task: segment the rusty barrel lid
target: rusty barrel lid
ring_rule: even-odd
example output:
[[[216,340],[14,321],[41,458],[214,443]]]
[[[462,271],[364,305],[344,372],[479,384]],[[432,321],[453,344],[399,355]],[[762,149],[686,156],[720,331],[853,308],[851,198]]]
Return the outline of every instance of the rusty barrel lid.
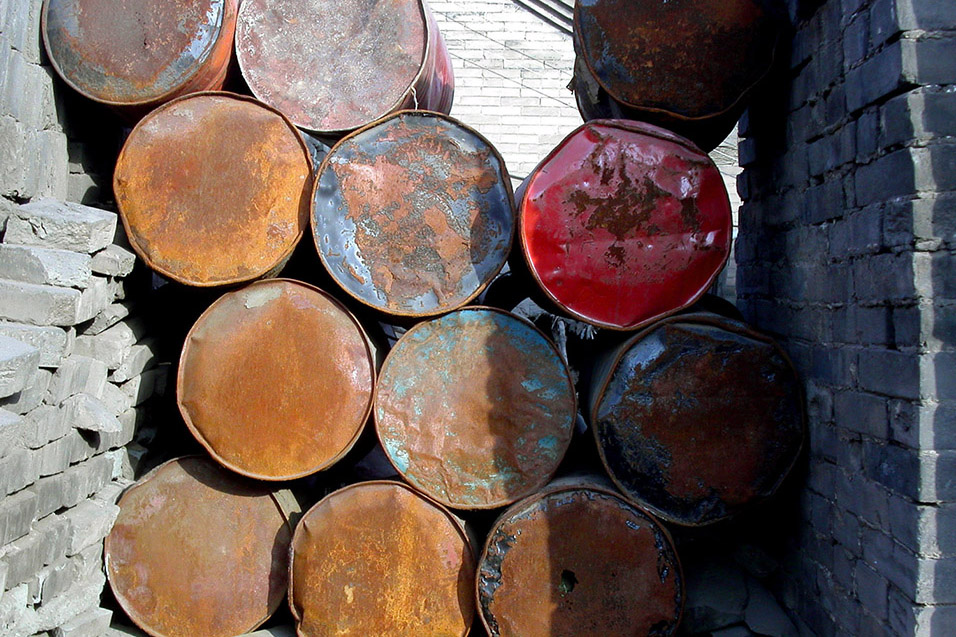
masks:
[[[732,516],[748,505],[772,495],[796,462],[805,435],[801,388],[793,365],[778,344],[737,321],[709,314],[685,315],[667,319],[633,336],[615,351],[604,374],[597,374],[589,413],[602,460],[610,476],[626,496],[673,523],[691,526],[705,525]]]
[[[189,92],[221,88],[232,56],[238,0],[172,0],[164,3],[151,0],[45,0],[42,12],[42,33],[47,52],[54,67],[67,84],[88,98],[114,106],[151,106]]]
[[[334,3],[323,0],[244,0],[239,12],[236,40],[237,56],[242,73],[254,95],[287,114],[294,123],[306,130],[330,134],[355,130],[404,107],[450,112],[454,81],[450,59],[430,11],[422,0],[346,0]]]
[[[148,265],[164,276],[189,285],[210,286],[239,283],[259,278],[281,267],[293,251],[307,226],[313,170],[307,147],[294,126],[280,113],[253,99],[225,92],[186,95],[159,107],[136,125],[121,151],[114,174],[114,186],[118,207],[132,247]]]
[[[374,413],[378,436],[392,464],[411,485],[445,505],[461,509],[490,509],[511,503],[545,485],[556,470],[569,445],[577,404],[569,373],[553,344],[531,324],[504,311],[477,307],[460,310],[434,320],[420,323],[404,334],[386,358],[376,391]]]
[[[308,475],[333,465],[355,444],[370,413],[375,373],[374,357],[362,327],[343,305],[319,289],[297,281],[280,279],[255,282],[219,298],[196,322],[185,341],[178,373],[177,392],[178,407],[191,432],[219,463],[243,475],[266,480],[288,480]]]
[[[106,572],[112,589],[121,607],[137,625],[155,637],[230,637],[253,630],[275,613],[285,595],[288,579],[288,554],[292,532],[269,488],[226,471],[205,457],[184,457],[162,464],[127,490],[119,501],[120,512],[105,542]]]
[[[490,637],[530,637],[620,635],[672,635],[679,624],[684,602],[684,587],[680,564],[672,541],[665,528],[644,510],[624,500],[612,490],[587,481],[562,480],[517,503],[503,513],[492,528],[478,562],[477,591],[479,614]]]
[[[584,124],[562,141],[535,169],[518,191],[519,236],[525,260],[546,296],[574,317],[601,327],[622,330],[634,329],[687,307],[706,292],[727,260],[731,242],[731,208],[724,183],[714,163],[690,142],[660,128],[637,122],[598,120]]]
[[[312,222],[316,247],[326,268],[348,294],[379,311],[402,316],[425,316],[439,314],[462,306],[478,295],[503,266],[509,252],[514,230],[514,198],[504,161],[487,140],[455,119],[432,112],[403,111],[342,139],[326,157],[316,177]]]
[[[443,507],[400,482],[374,481],[350,485],[329,495],[309,510],[299,523],[293,540],[289,600],[299,628],[297,634],[303,637],[340,636],[423,636],[447,637],[467,635],[473,622],[475,558],[468,538],[460,522]]]

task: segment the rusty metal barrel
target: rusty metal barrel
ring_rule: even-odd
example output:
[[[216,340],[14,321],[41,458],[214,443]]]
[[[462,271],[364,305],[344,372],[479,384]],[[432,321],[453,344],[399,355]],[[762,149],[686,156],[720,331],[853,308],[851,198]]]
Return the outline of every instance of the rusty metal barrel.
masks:
[[[120,512],[105,542],[105,561],[108,580],[120,606],[137,625],[154,637],[230,637],[251,631],[268,619],[279,607],[287,591],[290,544],[293,531],[270,488],[231,473],[205,458],[185,457],[169,461],[146,475],[124,493],[119,502]]]
[[[177,397],[180,411],[191,432],[220,464],[243,475],[264,480],[288,480],[309,475],[333,465],[356,443],[371,410],[375,371],[374,353],[361,325],[337,300],[319,289],[298,281],[278,279],[255,282],[220,297],[195,323],[184,343],[178,374]]]
[[[305,514],[298,526],[292,543],[290,603],[300,637],[351,636],[401,637],[406,635],[444,637],[467,635],[473,621],[475,560],[469,540],[460,521],[440,505],[399,482],[375,481],[353,484],[328,495]]]
[[[240,8],[236,38],[237,56],[242,73],[254,95],[287,114],[296,125],[308,131],[332,135],[352,131],[403,108],[417,108],[448,113],[451,108],[454,86],[451,60],[436,24],[424,0],[348,0],[334,3],[321,0],[245,0]]]
[[[281,113],[253,99],[232,94],[212,92],[184,96],[161,106],[139,122],[130,134],[118,158],[113,183],[119,211],[132,247],[151,268],[171,279],[193,286],[213,286],[246,282],[274,272],[288,259],[308,225],[312,170],[309,151],[296,129]]]
[[[668,128],[687,137],[709,152],[733,130],[755,86],[768,74],[773,64],[781,33],[780,20],[771,2],[758,0],[576,0],[574,12],[574,43],[577,56],[573,84],[578,107],[584,119],[621,118],[644,121]]]
[[[392,464],[411,485],[449,507],[463,509],[489,509],[509,504],[536,491],[553,476],[568,447],[576,412],[576,400],[569,373],[553,344],[531,324],[508,313],[488,308],[467,308],[415,326],[401,337],[385,360],[375,394],[374,415],[379,439]]]
[[[529,637],[621,635],[673,635],[680,620],[684,601],[684,584],[679,560],[668,532],[651,514],[621,498],[614,490],[588,478],[562,479],[504,511],[492,528],[478,562],[477,589],[479,615],[491,637]]]
[[[314,238],[321,260],[334,279],[352,297],[377,310],[394,315],[418,317],[436,315],[461,307],[477,296],[505,264],[511,245],[514,229],[514,197],[503,159],[487,140],[458,121],[438,113],[403,111],[343,138],[326,157],[316,177],[312,217]]]
[[[589,403],[591,424],[605,468],[622,493],[666,520],[686,526],[699,526],[723,520],[772,495],[795,464],[804,440],[804,420],[801,388],[792,363],[777,343],[741,322],[711,314],[685,315],[665,319],[633,336],[606,357],[592,380],[593,390]]]
[[[586,123],[570,134],[540,163],[518,190],[519,236],[525,263],[547,297],[570,316],[597,326],[619,330],[633,330],[689,306],[706,292],[727,260],[730,251],[732,216],[727,192],[718,170],[710,158],[688,141],[660,128],[637,122],[602,120]]]
[[[46,49],[53,66],[67,84],[90,99],[116,107],[123,107],[140,113],[185,93],[222,88],[232,55],[238,0],[175,0],[164,2],[152,0],[44,0],[42,12],[42,33]]]

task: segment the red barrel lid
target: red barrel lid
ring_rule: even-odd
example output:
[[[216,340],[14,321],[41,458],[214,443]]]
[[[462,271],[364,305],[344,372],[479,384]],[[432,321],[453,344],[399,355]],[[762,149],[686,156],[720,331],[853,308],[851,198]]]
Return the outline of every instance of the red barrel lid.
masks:
[[[525,259],[544,292],[561,307],[580,320],[611,329],[634,329],[687,307],[704,294],[726,262],[730,249],[732,220],[729,199],[722,179],[714,163],[690,142],[660,128],[636,122],[597,120],[582,125],[558,145],[536,168],[519,190],[519,234]]]

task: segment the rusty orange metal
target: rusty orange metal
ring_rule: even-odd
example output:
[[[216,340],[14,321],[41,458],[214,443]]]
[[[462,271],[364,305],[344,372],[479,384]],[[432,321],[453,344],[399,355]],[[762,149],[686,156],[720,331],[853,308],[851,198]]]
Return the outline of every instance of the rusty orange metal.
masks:
[[[292,531],[269,488],[227,471],[206,458],[186,457],[169,461],[143,477],[121,496],[119,516],[105,542],[106,570],[110,585],[121,607],[138,626],[154,637],[232,637],[255,629],[277,610],[286,593]]]
[[[514,231],[514,197],[503,159],[487,140],[455,119],[432,112],[403,111],[343,138],[326,157],[317,173],[313,203],[312,223],[316,247],[326,269],[344,290],[362,303],[389,314],[420,317],[443,313],[462,306],[477,296],[506,263]]]
[[[309,284],[285,279],[258,281],[222,296],[196,321],[183,346],[177,381],[177,398],[180,411],[191,432],[219,463],[238,473],[263,480],[288,480],[306,476],[331,466],[354,446],[370,414],[375,376],[374,354],[361,325],[336,299]]]
[[[480,618],[491,637],[559,637],[611,635],[660,636],[673,635],[680,621],[684,602],[684,586],[680,563],[668,531],[649,513],[621,498],[619,494],[597,482],[579,478],[560,480],[504,511],[492,528],[478,562],[477,597]]]
[[[294,123],[307,130],[325,134],[339,134],[354,130],[403,108],[417,108],[448,113],[451,108],[454,86],[451,60],[431,13],[423,0],[345,0],[333,3],[322,0],[245,0],[239,12],[236,40],[237,57],[244,77],[253,94],[287,114]]]
[[[278,270],[289,257],[307,227],[313,168],[307,146],[293,125],[281,113],[250,98],[219,91],[183,96],[156,109],[136,125],[120,153],[114,173],[114,193],[132,247],[149,266],[166,277],[192,286],[216,286],[250,281]]]
[[[468,635],[475,613],[474,590],[475,558],[463,524],[440,505],[399,482],[373,481],[350,485],[325,497],[302,517],[293,539],[289,598],[299,637],[351,636],[402,637],[448,637]]]
[[[568,447],[576,412],[576,398],[568,370],[553,344],[530,323],[497,309],[476,307],[463,309],[417,325],[404,334],[384,362],[375,397],[374,414],[379,439],[392,464],[411,485],[443,504],[458,509],[486,509],[506,505],[534,492],[552,478]]]
[[[795,464],[803,443],[805,426],[801,388],[792,363],[777,343],[741,322],[710,314],[687,314],[662,321],[633,336],[609,355],[594,380],[594,391],[590,399],[590,418],[603,464],[622,493],[664,519],[681,525],[698,526],[723,520],[772,495]]]
[[[232,55],[238,5],[238,0],[173,0],[162,2],[151,0],[45,0],[42,11],[42,35],[51,63],[67,84],[90,99],[116,107],[135,107],[140,113],[183,94],[222,88]]]

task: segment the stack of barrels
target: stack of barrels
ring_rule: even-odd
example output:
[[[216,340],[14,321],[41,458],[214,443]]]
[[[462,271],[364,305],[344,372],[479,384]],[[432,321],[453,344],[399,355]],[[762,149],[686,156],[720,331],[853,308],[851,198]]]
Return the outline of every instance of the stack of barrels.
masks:
[[[171,459],[141,478],[120,500],[121,513],[106,543],[106,570],[116,599],[132,620],[153,636],[230,636],[254,630],[287,600],[299,635],[467,635],[477,617],[489,635],[670,635],[678,628],[685,596],[681,568],[669,528],[716,524],[773,495],[794,464],[804,437],[801,391],[791,363],[775,343],[705,296],[729,256],[732,212],[722,180],[706,153],[729,132],[773,58],[777,36],[772,6],[760,0],[591,0],[575,5],[575,95],[585,123],[567,136],[514,192],[502,157],[481,134],[449,116],[454,82],[448,53],[424,0],[121,0],[45,0],[42,33],[52,63],[70,86],[134,123],[114,169],[114,193],[130,244],[155,273],[184,286],[219,287],[222,293],[195,322],[182,347],[176,394],[181,417],[206,454]],[[312,232],[316,271],[278,279],[305,234]],[[554,344],[554,325],[588,337]]]

